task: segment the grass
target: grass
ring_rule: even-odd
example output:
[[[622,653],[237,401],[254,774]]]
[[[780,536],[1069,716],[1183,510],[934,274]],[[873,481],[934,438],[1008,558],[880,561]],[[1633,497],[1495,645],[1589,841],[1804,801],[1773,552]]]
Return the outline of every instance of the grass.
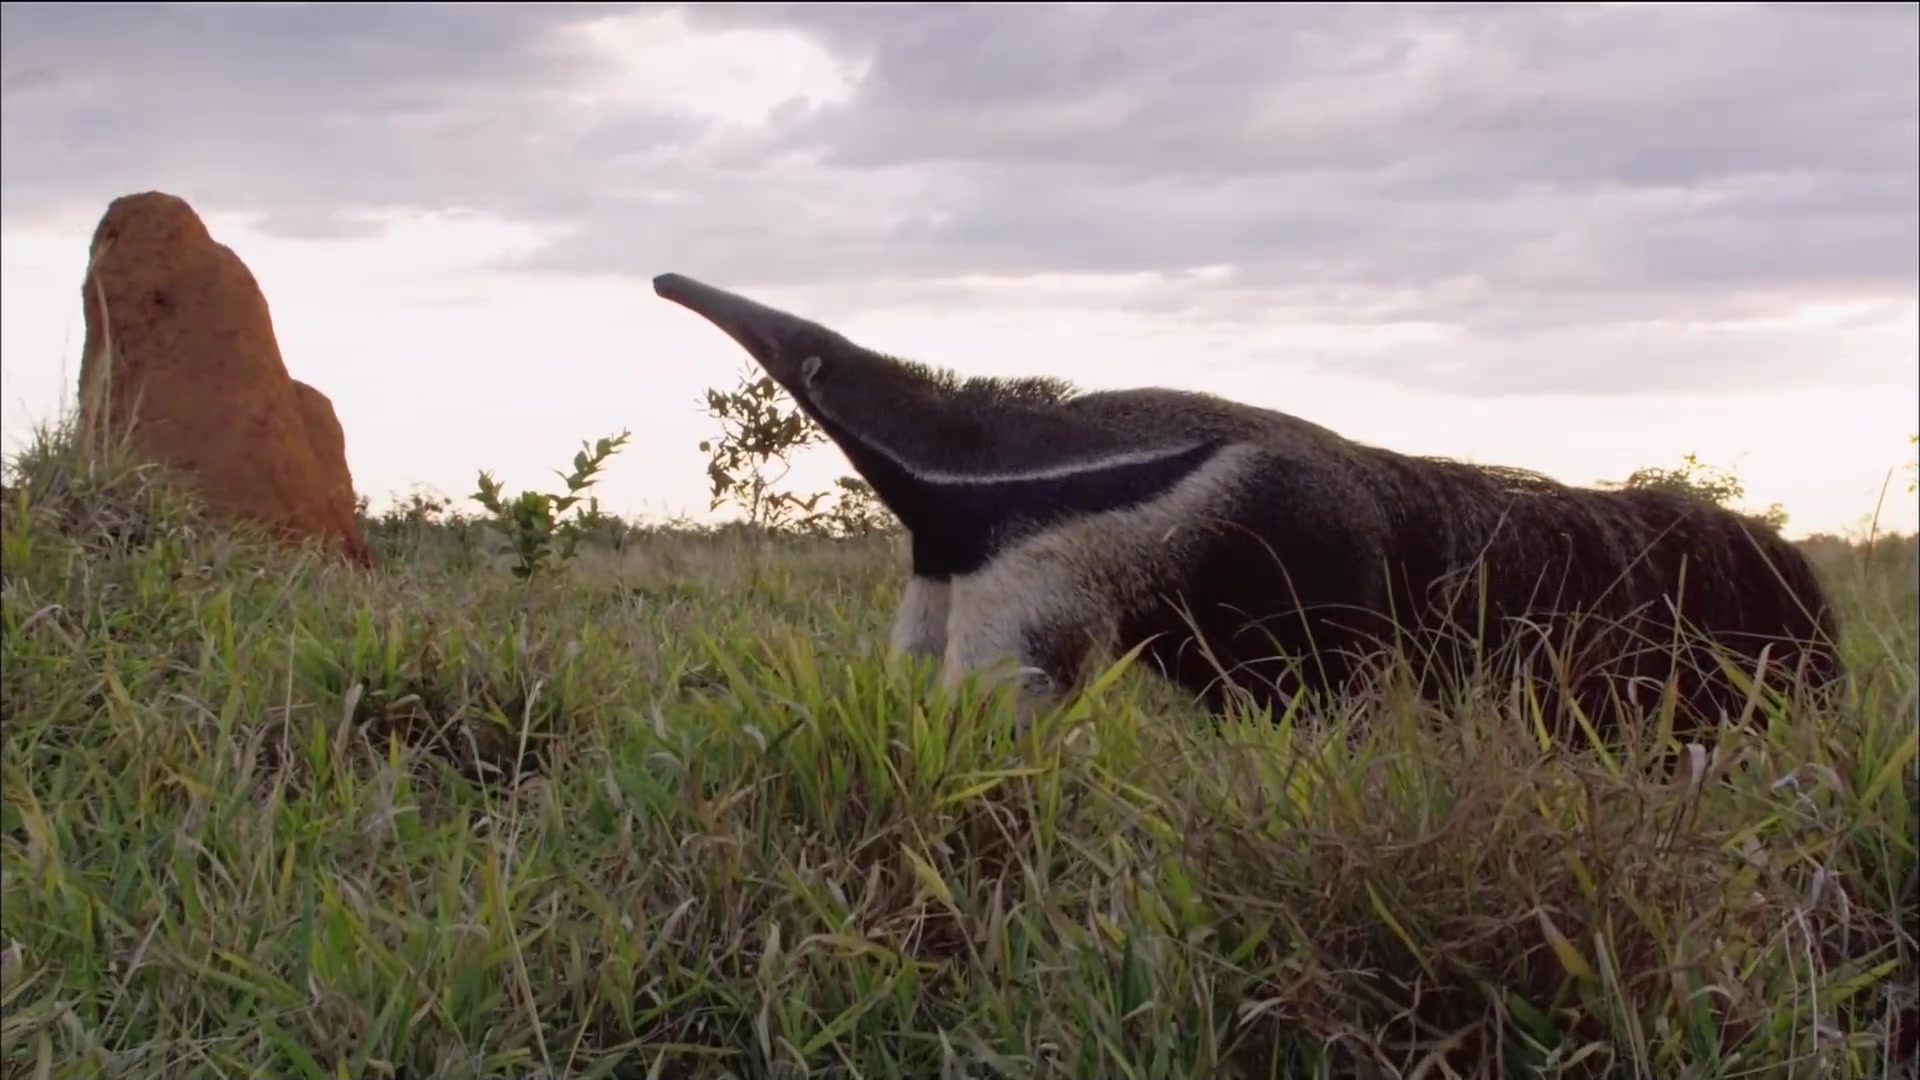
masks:
[[[0,1075],[7,1077],[1429,1077],[1876,1077],[1910,1066],[1916,1029],[1916,708],[1920,669],[1914,543],[1822,553],[1824,571],[1844,602],[1850,682],[1843,705],[1814,716],[1770,706],[1721,736],[1705,778],[1635,770],[1632,754],[1542,756],[1529,725],[1492,700],[1435,724],[1398,698],[1268,722],[1208,721],[1143,673],[1118,666],[1078,697],[1022,727],[1004,698],[948,693],[880,655],[903,560],[893,541],[772,541],[745,534],[642,534],[525,585],[432,527],[383,530],[383,567],[368,574],[207,524],[182,497],[125,464],[82,466],[55,433],[18,459],[4,498],[3,811],[0,822]]]

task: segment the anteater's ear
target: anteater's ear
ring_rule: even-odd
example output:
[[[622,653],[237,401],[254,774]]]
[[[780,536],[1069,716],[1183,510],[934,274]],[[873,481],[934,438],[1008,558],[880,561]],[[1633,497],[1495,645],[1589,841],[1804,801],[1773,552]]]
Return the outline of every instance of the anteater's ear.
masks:
[[[808,356],[801,364],[800,372],[803,386],[811,387],[814,383],[823,366],[822,360],[817,356]]]

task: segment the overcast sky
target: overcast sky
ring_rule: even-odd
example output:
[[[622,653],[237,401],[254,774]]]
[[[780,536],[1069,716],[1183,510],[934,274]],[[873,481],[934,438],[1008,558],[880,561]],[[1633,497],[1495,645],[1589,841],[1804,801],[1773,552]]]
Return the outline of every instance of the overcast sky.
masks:
[[[718,331],[650,294],[650,276],[677,270],[796,309],[874,346],[970,372],[1053,374],[1093,387],[1163,384],[1213,391],[1299,414],[1369,443],[1528,467],[1583,484],[1696,453],[1742,472],[1753,504],[1786,503],[1794,532],[1847,529],[1870,512],[1920,418],[1920,8],[1913,4],[1308,6],[1302,5],[12,5],[0,9],[0,245],[6,442],[71,395],[81,336],[79,288],[90,230],[111,197],[154,188],[185,196],[253,269],[269,297],[288,368],[336,403],[357,485],[378,502],[417,483],[464,497],[482,467],[517,486],[546,483],[583,440],[631,426],[636,435],[602,482],[602,501],[630,514],[705,513],[703,389],[731,383],[744,358]],[[1917,514],[1899,473],[1881,515],[1910,530]],[[823,450],[796,477],[822,483],[845,465]]]

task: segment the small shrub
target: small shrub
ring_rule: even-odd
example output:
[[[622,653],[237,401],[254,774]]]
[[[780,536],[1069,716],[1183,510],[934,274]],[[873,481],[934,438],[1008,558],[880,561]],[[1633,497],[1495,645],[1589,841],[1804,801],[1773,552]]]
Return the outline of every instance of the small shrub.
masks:
[[[710,456],[707,471],[711,487],[710,510],[731,503],[744,509],[747,523],[770,532],[830,537],[870,535],[888,531],[898,524],[863,480],[844,476],[835,481],[836,491],[824,491],[802,496],[776,489],[791,469],[791,454],[826,441],[824,434],[772,378],[748,369],[741,373],[733,391],[707,390],[705,411],[722,425],[720,438],[700,441],[699,449]]]
[[[1623,483],[1602,485],[1631,490],[1639,489],[1668,491],[1700,498],[1720,506],[1737,509],[1745,495],[1744,483],[1733,472],[1700,462],[1696,454],[1690,453],[1683,457],[1681,467],[1674,469],[1647,467],[1635,470]],[[1780,503],[1774,502],[1765,510],[1748,515],[1778,531],[1786,525],[1789,516]]]
[[[505,535],[509,552],[514,558],[512,572],[523,581],[530,578],[551,560],[566,561],[573,557],[584,528],[602,526],[607,515],[601,514],[596,497],[571,519],[562,516],[582,501],[580,493],[591,486],[608,458],[624,446],[631,434],[624,429],[620,434],[583,447],[573,460],[574,472],[560,475],[568,487],[566,495],[524,491],[510,501],[504,500],[500,486],[487,470],[479,474],[477,491],[471,496],[493,516],[492,524]]]

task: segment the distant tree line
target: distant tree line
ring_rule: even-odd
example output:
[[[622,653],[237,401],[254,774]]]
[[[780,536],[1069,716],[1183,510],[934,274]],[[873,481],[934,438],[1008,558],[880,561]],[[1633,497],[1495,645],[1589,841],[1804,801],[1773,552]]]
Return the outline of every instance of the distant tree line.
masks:
[[[525,492],[509,497],[487,471],[479,473],[478,490],[468,497],[482,512],[466,513],[444,496],[418,489],[376,517],[362,495],[356,507],[369,540],[395,554],[426,543],[452,547],[455,556],[476,561],[487,555],[509,554],[514,572],[525,579],[549,564],[568,560],[582,545],[620,550],[635,536],[662,533],[710,533],[740,530],[766,536],[800,536],[828,539],[889,534],[900,528],[866,483],[854,476],[840,476],[831,489],[801,495],[781,488],[796,453],[827,441],[824,434],[771,378],[748,365],[731,389],[710,388],[701,404],[720,430],[697,445],[707,459],[711,511],[730,505],[742,511],[736,523],[704,524],[681,519],[646,526],[605,512],[589,491],[607,460],[625,446],[627,432],[582,446],[571,473],[561,473],[565,492]],[[1733,471],[1707,464],[1690,452],[1674,468],[1642,467],[1622,481],[1601,481],[1601,487],[1674,491],[1737,510],[1746,498],[1743,483]],[[1920,489],[1920,433],[1909,436],[1908,493]],[[1789,516],[1778,502],[1748,516],[1778,531]]]

